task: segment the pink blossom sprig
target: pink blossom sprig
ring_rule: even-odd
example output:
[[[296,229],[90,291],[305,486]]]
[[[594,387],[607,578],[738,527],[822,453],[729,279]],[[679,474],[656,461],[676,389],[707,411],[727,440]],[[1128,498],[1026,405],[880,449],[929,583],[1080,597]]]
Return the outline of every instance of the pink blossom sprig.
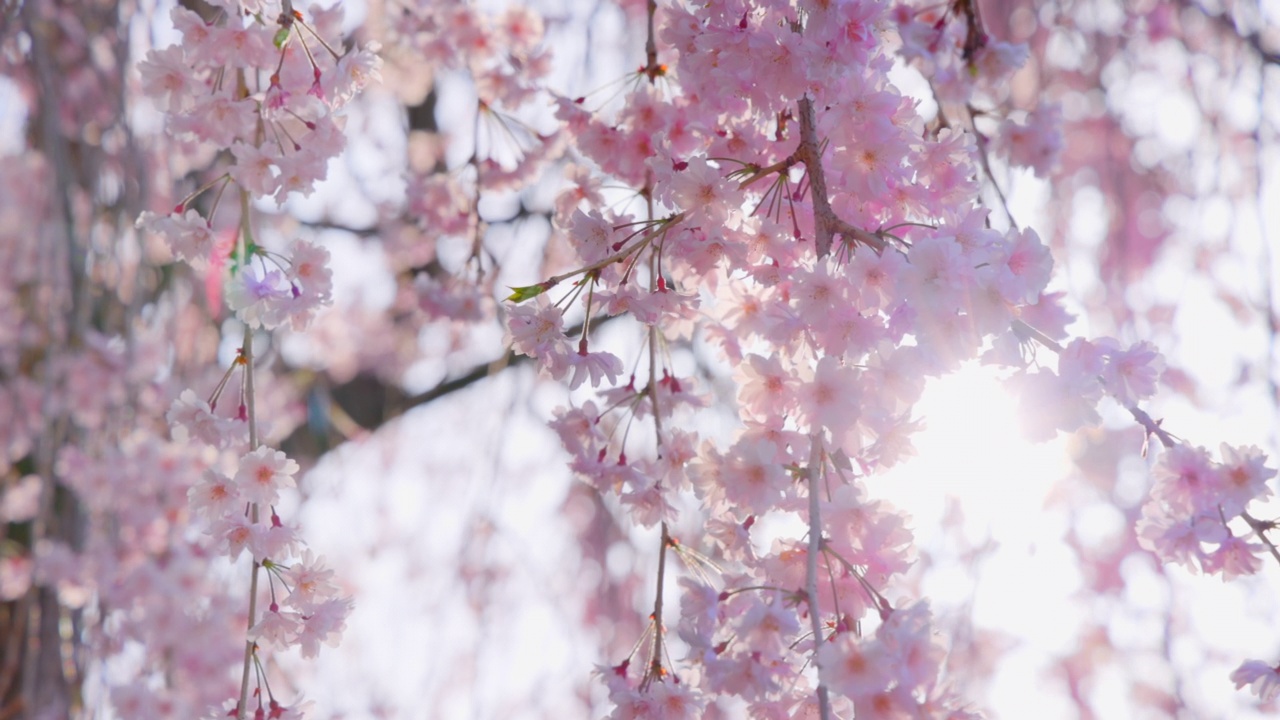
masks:
[[[245,326],[237,360],[207,401],[187,389],[168,413],[176,438],[201,442],[221,454],[189,492],[190,509],[203,523],[212,549],[233,562],[248,551],[251,569],[241,681],[232,712],[241,719],[251,715],[250,698],[257,702],[256,716],[299,717],[299,708],[285,708],[273,694],[263,669],[261,649],[299,647],[305,657],[314,657],[320,643],[336,644],[351,606],[320,561],[312,556],[294,527],[283,521],[276,508],[283,494],[294,488],[298,464],[281,452],[260,443],[256,412],[254,332],[287,325],[301,331],[331,299],[332,282],[327,249],[299,239],[282,255],[256,243],[251,200],[273,198],[280,204],[290,193],[310,194],[344,144],[338,112],[363,88],[378,78],[380,61],[373,46],[341,53],[333,49],[339,10],[313,10],[309,18],[282,0],[278,15],[243,13],[234,2],[209,23],[188,9],[176,7],[170,15],[183,37],[183,44],[151,52],[140,66],[144,87],[166,111],[169,133],[223,150],[233,161],[225,173],[184,199],[168,214],[144,213],[138,226],[165,238],[175,257],[226,281],[226,305]],[[234,185],[240,214],[234,230],[219,237],[218,223],[224,191]],[[215,410],[234,369],[242,374],[235,417],[221,415]],[[267,574],[267,610],[258,613],[262,570]],[[215,193],[203,212],[193,205],[210,189]]]
[[[274,508],[283,492],[294,487],[298,464],[281,452],[261,445],[239,456],[227,473],[212,467],[188,493],[191,512],[203,522],[213,550],[233,561],[247,550],[253,566],[245,662],[260,666],[259,650],[263,644],[279,650],[301,647],[304,657],[314,657],[321,642],[335,645],[351,607],[350,599],[342,597],[322,561],[312,556],[296,529],[285,524]],[[254,405],[252,331],[246,328],[246,343],[234,366],[244,374],[238,413],[230,420],[214,413],[230,372],[209,401],[201,400],[189,389],[175,402],[169,414],[176,436],[199,442],[217,450],[253,445],[257,432]],[[270,572],[270,606],[260,617],[256,614],[258,567]],[[237,706],[242,714],[247,711],[248,675],[247,670]],[[263,690],[274,705],[279,706],[266,685],[253,694],[261,701]]]
[[[1267,482],[1276,475],[1276,469],[1266,466],[1267,457],[1258,447],[1236,447],[1222,443],[1218,462],[1204,449],[1181,442],[1138,406],[1139,401],[1153,396],[1164,360],[1149,343],[1141,342],[1125,349],[1108,337],[1093,343],[1078,339],[1064,346],[1021,322],[1014,327],[1014,333],[1033,340],[1059,354],[1059,373],[1043,369],[1033,376],[1050,379],[1051,385],[1040,385],[1053,395],[1049,398],[1059,411],[1036,414],[1047,421],[1043,431],[1070,430],[1099,421],[1095,408],[1104,393],[1126,408],[1146,432],[1148,441],[1154,436],[1164,448],[1152,475],[1155,481],[1136,528],[1139,544],[1166,562],[1176,562],[1191,570],[1222,574],[1224,581],[1261,571],[1264,550],[1280,561],[1280,549],[1264,534],[1275,527],[1248,514],[1249,503],[1266,500],[1273,494]],[[1232,530],[1230,523],[1240,518],[1261,543],[1250,542]]]
[[[226,179],[252,195],[281,202],[292,193],[310,195],[317,181],[323,179],[328,161],[342,151],[344,143],[339,113],[362,89],[379,79],[380,62],[375,45],[338,54],[324,36],[333,32],[340,10],[318,11],[310,24],[286,2],[277,21],[270,22],[261,15],[222,11],[215,22],[206,23],[199,15],[179,5],[170,16],[183,37],[182,44],[151,51],[139,65],[144,90],[166,110],[168,132],[176,137],[227,150],[235,161],[224,175],[181,202],[168,214],[144,213],[138,225],[166,239],[176,257],[201,267],[229,249],[216,242],[215,221]],[[218,191],[204,219],[191,205],[198,195],[217,184]],[[324,49],[313,53],[311,45]]]
[[[1191,571],[1220,575],[1224,581],[1261,572],[1264,552],[1280,563],[1280,548],[1266,533],[1276,530],[1276,522],[1258,519],[1247,511],[1251,502],[1268,500],[1273,494],[1268,482],[1277,475],[1277,470],[1266,465],[1267,457],[1257,446],[1237,447],[1222,442],[1217,461],[1204,449],[1179,440],[1138,406],[1138,401],[1152,396],[1164,360],[1149,343],[1141,342],[1124,351],[1115,340],[1105,338],[1095,344],[1077,339],[1065,347],[1021,322],[1013,327],[1016,334],[1036,341],[1060,355],[1060,377],[1073,378],[1071,389],[1061,388],[1056,399],[1076,404],[1067,426],[1098,421],[1094,407],[1104,392],[1126,408],[1146,433],[1143,455],[1152,437],[1164,448],[1153,470],[1154,482],[1135,528],[1139,546],[1159,557],[1162,562],[1178,564]],[[1230,675],[1238,690],[1246,685],[1264,702],[1272,701],[1280,690],[1278,670],[1258,660],[1245,662]],[[1231,525],[1241,519],[1247,534]]]

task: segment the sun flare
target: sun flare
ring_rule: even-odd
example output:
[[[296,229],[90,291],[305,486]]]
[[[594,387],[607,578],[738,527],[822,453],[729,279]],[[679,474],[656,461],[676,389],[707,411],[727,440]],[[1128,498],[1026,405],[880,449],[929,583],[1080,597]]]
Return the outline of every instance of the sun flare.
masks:
[[[868,483],[873,495],[889,499],[909,514],[921,554],[932,556],[922,586],[941,612],[945,606],[967,615],[976,628],[990,629],[1016,642],[1020,660],[995,675],[987,702],[998,717],[1068,717],[1069,713],[1042,683],[1051,673],[1052,659],[1074,645],[1080,617],[1071,599],[1078,586],[1078,572],[1062,540],[1066,519],[1049,505],[1054,487],[1068,471],[1066,437],[1040,443],[1027,440],[1021,430],[1032,408],[1022,406],[993,368],[971,365],[950,376],[929,383],[916,412],[926,426],[915,438],[917,456]],[[981,560],[967,560],[950,523],[960,518],[964,542],[975,548],[993,542]]]
[[[951,376],[930,382],[917,409],[917,417],[923,419],[925,428],[913,438],[917,455],[885,475],[882,482],[873,481],[873,493],[882,493],[911,513],[920,529],[939,527],[948,497],[958,501],[965,517],[966,534],[975,535],[990,533],[995,540],[1009,540],[1036,524],[1052,486],[1063,472],[1064,452],[1061,439],[1039,444],[1025,439],[1022,429],[1026,410],[1006,388],[994,369],[970,364]]]

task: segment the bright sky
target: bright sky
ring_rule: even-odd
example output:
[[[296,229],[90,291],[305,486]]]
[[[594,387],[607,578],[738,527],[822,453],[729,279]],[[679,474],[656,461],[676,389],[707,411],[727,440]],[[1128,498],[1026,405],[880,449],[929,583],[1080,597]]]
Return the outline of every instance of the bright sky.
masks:
[[[1047,654],[1069,651],[1074,638],[1070,593],[1077,588],[1077,572],[1060,543],[1066,519],[1046,509],[1052,486],[1066,469],[1064,440],[1038,444],[1026,442],[1019,430],[1019,409],[991,369],[975,365],[929,385],[917,412],[927,419],[927,429],[917,437],[918,457],[868,483],[871,491],[892,501],[912,516],[918,543],[936,553],[942,566],[928,576],[921,588],[939,613],[960,611],[972,598],[974,623],[1015,635],[1023,645],[1023,661],[997,673],[989,702],[997,718],[1071,718],[1057,697],[1061,690],[1043,678],[1031,676]],[[974,547],[993,540],[997,549],[975,565],[956,561],[956,538],[944,531],[944,517],[953,501],[959,503],[964,518],[963,535]]]

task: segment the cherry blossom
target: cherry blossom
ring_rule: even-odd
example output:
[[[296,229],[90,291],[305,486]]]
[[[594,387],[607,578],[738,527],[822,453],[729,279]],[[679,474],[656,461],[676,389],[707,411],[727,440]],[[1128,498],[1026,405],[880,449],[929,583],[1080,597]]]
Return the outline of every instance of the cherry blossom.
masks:
[[[511,368],[537,367],[538,389],[513,407],[561,405],[549,422],[579,482],[571,501],[590,497],[583,565],[631,599],[642,571],[655,563],[639,624],[619,623],[600,674],[615,717],[978,717],[950,676],[966,658],[922,594],[913,520],[881,498],[882,473],[913,453],[926,383],[978,360],[996,367],[1023,405],[1032,439],[1124,437],[1126,459],[1081,486],[1116,501],[1131,526],[1116,557],[1096,561],[1082,583],[1114,582],[1131,550],[1236,584],[1279,558],[1264,510],[1274,472],[1263,450],[1175,432],[1159,417],[1163,389],[1187,390],[1176,343],[1167,361],[1153,343],[1180,310],[1140,273],[1185,255],[1167,251],[1183,198],[1202,196],[1200,158],[1122,110],[1128,72],[1149,86],[1177,51],[1235,39],[1188,76],[1204,113],[1236,96],[1203,80],[1246,57],[1271,62],[1264,33],[1212,9],[1121,9],[1103,22],[967,2],[618,2],[583,18],[451,0],[366,7],[368,18],[277,0],[217,0],[201,11],[178,5],[154,18],[104,18],[95,7],[24,6],[4,62],[28,152],[7,157],[0,174],[0,519],[16,526],[0,558],[0,597],[44,610],[54,597],[77,634],[38,637],[41,654],[69,645],[103,667],[102,714],[143,717],[300,717],[306,704],[281,697],[273,654],[297,648],[305,659],[338,641],[353,607],[342,579],[309,549],[294,503],[303,465],[344,440],[386,438],[375,426],[417,404]],[[1023,224],[1023,167],[1050,184],[1055,201],[1034,228]],[[1213,129],[1262,158],[1268,138],[1263,121],[1233,116]],[[1275,668],[1249,660],[1229,678],[1270,703],[1276,696]],[[394,290],[379,304],[345,291],[366,260]],[[1214,298],[1240,317],[1259,313],[1253,295],[1213,277]],[[1106,240],[1062,253],[1075,224],[1102,224]],[[646,554],[617,563],[612,542],[650,532]],[[1149,465],[1149,492],[1126,505],[1116,487]],[[1061,663],[1082,715],[1088,688],[1073,657]],[[338,233],[361,261],[333,268],[328,234]],[[597,15],[637,33],[624,42],[599,41]],[[1226,254],[1211,240],[1185,256],[1203,270]],[[464,557],[467,602],[480,606],[481,573]],[[582,69],[559,38],[565,30],[588,38]],[[1243,188],[1250,163],[1223,162],[1220,174]],[[48,667],[81,667],[79,656],[37,658]],[[1101,271],[1078,288],[1081,268],[1096,259]],[[1117,417],[1137,422],[1131,437],[1116,433]],[[432,373],[444,373],[435,389],[413,386]],[[609,78],[614,53],[631,71]],[[1085,327],[1126,339],[1080,336]]]
[[[241,457],[234,480],[242,495],[250,501],[264,505],[271,505],[275,503],[282,488],[294,487],[293,475],[299,470],[298,464],[283,453],[265,446],[261,446],[255,450]]]
[[[1248,685],[1251,691],[1258,696],[1261,701],[1270,702],[1280,695],[1280,669],[1268,665],[1262,661],[1254,660],[1248,660],[1241,664],[1231,675],[1231,679],[1238,689]]]

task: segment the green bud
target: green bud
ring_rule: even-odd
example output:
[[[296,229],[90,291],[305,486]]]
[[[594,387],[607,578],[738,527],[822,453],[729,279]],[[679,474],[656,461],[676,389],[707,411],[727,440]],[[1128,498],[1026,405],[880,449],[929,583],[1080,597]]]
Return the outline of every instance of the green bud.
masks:
[[[529,286],[511,287],[513,291],[505,300],[517,303],[536,297],[552,287],[555,284],[549,281]]]

